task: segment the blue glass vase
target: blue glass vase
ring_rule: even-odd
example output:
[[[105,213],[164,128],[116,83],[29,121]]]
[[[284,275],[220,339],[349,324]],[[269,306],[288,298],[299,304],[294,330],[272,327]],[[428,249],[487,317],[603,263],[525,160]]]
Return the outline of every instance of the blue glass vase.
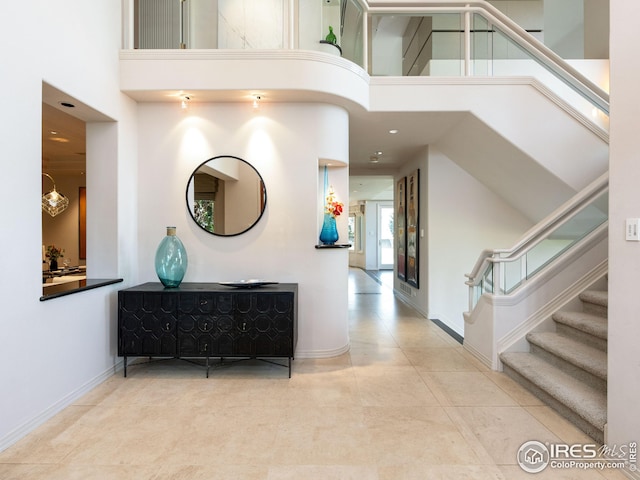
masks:
[[[324,215],[323,223],[319,239],[323,245],[334,245],[339,237],[337,229],[336,220],[337,219],[330,214],[326,213]]]
[[[165,287],[172,288],[178,287],[182,281],[186,272],[188,264],[187,252],[182,242],[176,235],[176,227],[167,227],[167,234],[160,243],[157,249],[155,257],[155,267],[158,278]]]

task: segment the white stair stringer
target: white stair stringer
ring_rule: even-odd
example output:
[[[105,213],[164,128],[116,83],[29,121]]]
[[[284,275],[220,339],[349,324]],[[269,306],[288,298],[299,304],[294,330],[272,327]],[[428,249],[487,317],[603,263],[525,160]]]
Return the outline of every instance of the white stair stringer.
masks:
[[[608,170],[608,132],[590,122],[589,118],[579,113],[561,98],[541,86],[536,79],[523,77],[480,78],[374,77],[370,79],[371,98],[369,112],[468,112],[462,120],[432,144],[437,149],[535,223]]]
[[[555,331],[528,334],[527,339],[531,345],[530,352],[505,352],[500,355],[504,372],[520,383],[558,412],[600,443],[604,443],[604,433],[607,415],[607,360],[606,346],[607,334],[607,292],[600,290],[589,290],[582,293],[579,298],[583,305],[581,309],[555,312],[552,317],[557,327]]]

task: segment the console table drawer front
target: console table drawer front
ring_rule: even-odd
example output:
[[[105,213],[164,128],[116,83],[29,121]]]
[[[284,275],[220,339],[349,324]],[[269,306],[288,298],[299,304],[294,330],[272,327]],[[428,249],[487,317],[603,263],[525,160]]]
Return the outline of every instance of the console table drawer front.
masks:
[[[179,330],[181,334],[183,332],[196,334],[196,335],[204,333],[209,334],[216,330],[217,323],[217,319],[210,315],[204,315],[200,314],[196,315],[192,315],[181,313],[179,316]]]
[[[207,334],[196,335],[190,334],[181,334],[179,338],[179,349],[178,356],[212,356],[218,349],[218,340],[214,336]]]
[[[213,312],[215,308],[215,294],[208,292],[201,293],[190,293],[180,294],[179,299],[179,307],[180,312],[198,314],[209,314]]]

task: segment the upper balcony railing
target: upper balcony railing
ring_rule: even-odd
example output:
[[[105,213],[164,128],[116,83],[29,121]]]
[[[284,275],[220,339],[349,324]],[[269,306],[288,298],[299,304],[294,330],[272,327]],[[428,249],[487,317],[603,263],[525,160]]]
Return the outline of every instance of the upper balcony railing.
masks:
[[[340,55],[360,66],[372,76],[421,76],[532,77],[603,129],[608,131],[609,96],[605,90],[608,86],[608,64],[597,84],[537,39],[543,32],[527,32],[506,15],[485,1],[444,0],[376,7],[363,0],[125,0],[124,49],[288,49],[321,50]],[[336,47],[326,43],[330,27],[336,38]]]

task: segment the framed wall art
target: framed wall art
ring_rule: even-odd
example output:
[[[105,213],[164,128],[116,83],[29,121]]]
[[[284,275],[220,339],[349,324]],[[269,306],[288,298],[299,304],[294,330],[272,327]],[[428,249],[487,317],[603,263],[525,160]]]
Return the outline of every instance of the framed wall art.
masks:
[[[396,186],[396,240],[396,255],[397,275],[399,279],[405,281],[406,279],[406,254],[407,248],[406,239],[406,190],[407,178],[403,177],[397,181]]]
[[[420,170],[416,168],[407,178],[406,194],[407,210],[406,224],[407,228],[406,275],[406,282],[419,289],[419,266],[418,262],[419,258],[419,174]]]

